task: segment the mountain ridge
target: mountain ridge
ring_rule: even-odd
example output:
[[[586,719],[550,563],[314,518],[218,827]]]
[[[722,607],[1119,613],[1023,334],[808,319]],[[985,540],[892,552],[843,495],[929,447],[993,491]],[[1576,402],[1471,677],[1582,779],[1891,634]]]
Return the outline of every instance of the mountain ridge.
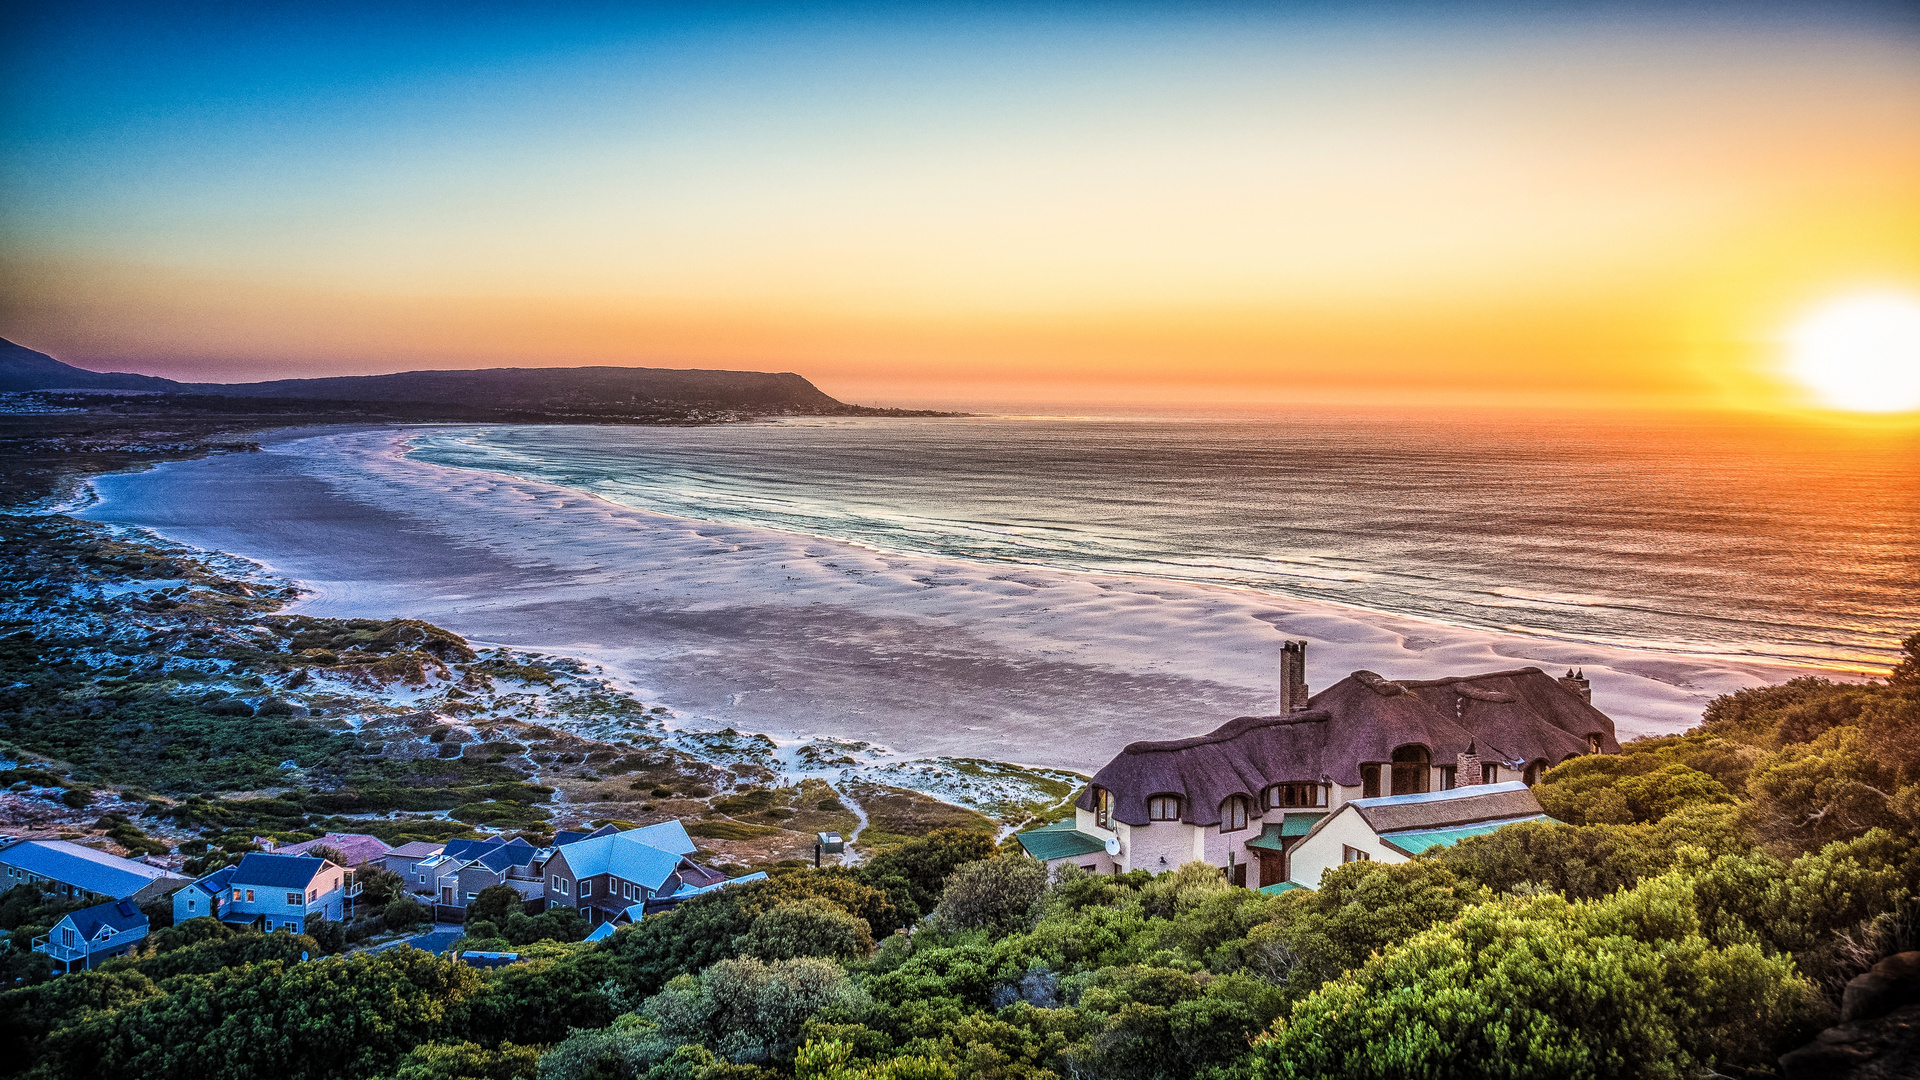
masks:
[[[96,372],[64,363],[51,356],[0,337],[0,392],[59,390],[119,390],[205,399],[268,399],[332,404],[445,408],[465,413],[478,409],[599,416],[673,408],[780,414],[898,415],[902,412],[851,405],[827,395],[798,373],[719,369],[598,366],[540,368],[515,367],[434,370],[237,383],[190,383],[132,373]]]

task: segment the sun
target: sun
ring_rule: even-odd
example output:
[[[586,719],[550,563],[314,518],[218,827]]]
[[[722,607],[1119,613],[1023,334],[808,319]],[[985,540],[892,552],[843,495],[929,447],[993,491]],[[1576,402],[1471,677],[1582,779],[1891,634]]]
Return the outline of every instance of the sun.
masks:
[[[1898,413],[1920,410],[1920,300],[1896,292],[1850,295],[1825,302],[1802,317],[1786,336],[1785,373],[1808,391],[1824,408],[1865,413]]]

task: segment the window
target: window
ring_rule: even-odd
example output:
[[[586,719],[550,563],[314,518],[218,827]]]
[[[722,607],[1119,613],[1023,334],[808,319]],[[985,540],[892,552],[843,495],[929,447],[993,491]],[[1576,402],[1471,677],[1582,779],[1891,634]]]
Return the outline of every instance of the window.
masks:
[[[1343,845],[1343,863],[1349,863],[1357,861],[1372,861],[1369,853],[1348,845]]]
[[[556,876],[551,879],[551,885],[554,892],[561,895],[567,895],[569,891],[569,883],[567,879]]]
[[[254,902],[254,890],[250,889],[245,890],[247,902]]]
[[[232,895],[232,900],[236,902],[242,900],[242,891],[238,889],[234,889]]]
[[[1096,787],[1093,790],[1094,812],[1097,826],[1104,828],[1109,828],[1112,809],[1112,795],[1107,789]]]
[[[191,897],[187,899],[187,909],[191,911],[196,908],[196,900]]]
[[[1378,764],[1363,764],[1361,768],[1362,785],[1363,789],[1362,797],[1367,798],[1377,797],[1381,794],[1380,787],[1380,768]]]
[[[465,895],[465,899],[470,902],[471,902],[477,899],[477,892],[467,892]]]
[[[1246,829],[1248,824],[1250,801],[1246,797],[1237,795],[1229,798],[1222,805],[1220,832],[1232,832]]]
[[[1177,796],[1165,795],[1151,797],[1148,801],[1149,817],[1150,821],[1177,821],[1180,816],[1180,800]]]
[[[1597,732],[1588,734],[1589,754],[1600,754],[1602,749],[1601,735]]]
[[[1325,789],[1321,784],[1298,782],[1273,785],[1265,790],[1264,806],[1268,809],[1306,808],[1326,805]]]
[[[74,946],[77,942],[77,936],[76,931],[70,927],[64,930],[64,943],[69,946]]]
[[[1491,784],[1497,781],[1499,766],[1495,763],[1483,763],[1481,767],[1482,775],[1481,782],[1484,784]]]
[[[579,895],[584,898],[590,895],[591,891],[591,881],[581,881],[579,888]]]
[[[1529,787],[1538,783],[1549,766],[1543,759],[1528,763],[1523,775],[1524,781]]]
[[[302,903],[302,894],[297,892],[290,892],[286,894],[286,903],[290,906],[300,906]]]
[[[1391,794],[1398,795],[1425,793],[1431,789],[1431,766],[1430,753],[1425,746],[1416,744],[1399,747],[1393,752],[1391,770]]]
[[[309,901],[317,901],[319,893],[317,889],[309,891]]]
[[[1439,771],[1439,790],[1443,791],[1456,789],[1457,783],[1457,766],[1440,766]]]

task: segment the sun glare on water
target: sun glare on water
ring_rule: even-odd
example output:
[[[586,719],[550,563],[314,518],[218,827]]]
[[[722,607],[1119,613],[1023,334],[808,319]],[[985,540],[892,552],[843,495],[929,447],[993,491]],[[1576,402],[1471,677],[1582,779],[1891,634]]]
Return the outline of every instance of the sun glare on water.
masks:
[[[1850,296],[1828,301],[1808,313],[1788,332],[1785,373],[1813,395],[1819,405],[1832,409],[1865,413],[1899,413],[1920,410],[1920,300],[1901,294],[1883,293]]]

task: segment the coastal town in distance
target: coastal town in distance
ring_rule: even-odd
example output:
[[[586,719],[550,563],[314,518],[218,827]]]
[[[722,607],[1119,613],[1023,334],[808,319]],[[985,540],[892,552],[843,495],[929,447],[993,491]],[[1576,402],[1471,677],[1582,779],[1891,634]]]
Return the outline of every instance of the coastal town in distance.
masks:
[[[1920,1075],[1920,208],[1920,22],[1899,5],[1486,8],[877,6],[226,9],[94,2],[8,14],[0,295],[0,1079],[285,1077],[318,1080],[1639,1080],[1889,1080]]]

